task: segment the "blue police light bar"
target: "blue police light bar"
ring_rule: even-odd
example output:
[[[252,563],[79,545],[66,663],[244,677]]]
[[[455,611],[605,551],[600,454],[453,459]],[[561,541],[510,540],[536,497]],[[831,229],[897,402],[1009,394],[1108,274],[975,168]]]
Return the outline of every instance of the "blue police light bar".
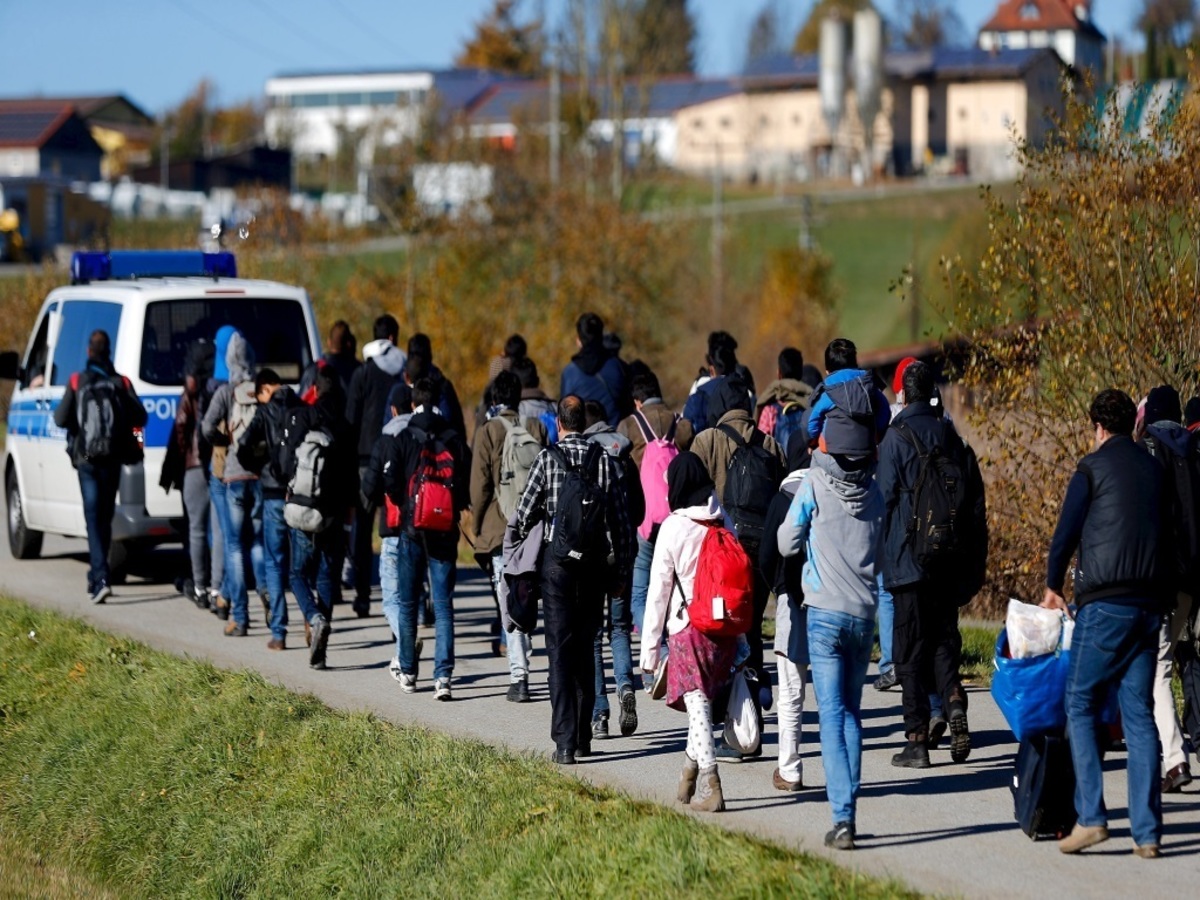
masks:
[[[98,281],[125,279],[195,276],[217,278],[237,278],[236,258],[232,252],[205,253],[200,251],[115,251],[111,252],[83,251],[73,253],[71,267],[72,282],[77,284]]]

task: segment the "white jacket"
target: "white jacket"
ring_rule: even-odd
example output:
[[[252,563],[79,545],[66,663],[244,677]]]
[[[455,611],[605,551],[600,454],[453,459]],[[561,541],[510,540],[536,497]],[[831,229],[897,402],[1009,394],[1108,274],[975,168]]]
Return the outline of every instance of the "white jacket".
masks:
[[[683,596],[675,580],[677,576],[685,594],[691,598],[701,546],[708,531],[707,525],[716,522],[731,530],[733,525],[713,494],[706,505],[675,510],[660,526],[653,556],[641,637],[641,669],[652,673],[658,664],[664,626],[669,634],[679,633],[689,622]]]

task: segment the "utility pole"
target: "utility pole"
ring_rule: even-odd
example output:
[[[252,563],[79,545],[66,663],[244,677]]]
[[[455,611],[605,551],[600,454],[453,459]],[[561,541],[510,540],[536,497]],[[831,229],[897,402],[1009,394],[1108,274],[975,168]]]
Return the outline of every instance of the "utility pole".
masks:
[[[712,263],[712,311],[714,327],[721,322],[723,302],[723,182],[721,145],[717,140],[714,144],[713,192],[713,218],[711,231],[712,245],[711,249]]]
[[[169,190],[169,153],[170,125],[168,120],[164,120],[164,123],[160,138],[160,184],[161,188],[164,193]]]
[[[560,158],[561,146],[561,79],[559,47],[557,40],[551,58],[549,90],[550,112],[549,153],[549,178],[552,189],[558,189],[560,182],[561,162]]]

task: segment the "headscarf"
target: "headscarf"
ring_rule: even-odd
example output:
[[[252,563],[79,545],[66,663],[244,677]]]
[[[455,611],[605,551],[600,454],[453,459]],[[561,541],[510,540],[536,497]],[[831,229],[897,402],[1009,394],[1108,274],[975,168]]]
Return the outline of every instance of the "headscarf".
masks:
[[[229,381],[229,371],[226,360],[226,355],[229,342],[233,334],[237,333],[237,329],[231,325],[225,325],[220,327],[216,333],[214,343],[215,348],[213,377],[216,381],[225,382]]]
[[[713,482],[699,457],[690,451],[685,451],[678,454],[670,463],[667,470],[668,494],[668,504],[671,511],[707,504],[714,490]]]

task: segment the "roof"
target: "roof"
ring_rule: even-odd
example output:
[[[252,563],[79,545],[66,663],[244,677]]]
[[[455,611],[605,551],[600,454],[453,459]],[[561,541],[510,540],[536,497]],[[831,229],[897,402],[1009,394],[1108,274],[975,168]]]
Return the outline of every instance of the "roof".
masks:
[[[671,116],[680,109],[738,93],[742,89],[737,82],[727,79],[698,79],[687,76],[668,76],[645,84],[631,83],[625,86],[623,109],[626,118],[663,118]],[[468,109],[471,120],[479,124],[512,122],[515,113],[522,112],[535,118],[546,118],[549,113],[549,84],[544,81],[508,81],[496,83],[485,91]],[[597,104],[597,117],[603,119],[612,115],[613,95],[603,83],[593,83],[590,92]],[[573,96],[578,88],[574,82],[564,81],[562,87],[563,97]]]
[[[1104,36],[1096,27],[1091,18],[1089,0],[1003,0],[992,17],[981,27],[981,32],[1011,32],[1068,30],[1094,35],[1104,41]]]
[[[0,147],[21,148],[40,148],[75,114],[72,106],[55,101],[20,100],[16,101],[0,101]]]
[[[1061,60],[1055,50],[1044,46],[1040,48],[1006,49],[992,51],[975,48],[934,50],[932,56],[932,76],[944,80],[978,80],[991,78],[1020,77],[1036,64],[1049,57],[1061,65]]]
[[[458,69],[434,73],[433,86],[441,101],[443,114],[451,114],[468,109],[485,92],[501,80],[496,74],[485,70],[471,69]]]
[[[148,126],[153,124],[153,117],[124,95],[118,94],[101,95],[58,96],[0,99],[0,106],[10,103],[31,102],[73,106],[82,119],[89,122],[104,123],[108,122]]]

